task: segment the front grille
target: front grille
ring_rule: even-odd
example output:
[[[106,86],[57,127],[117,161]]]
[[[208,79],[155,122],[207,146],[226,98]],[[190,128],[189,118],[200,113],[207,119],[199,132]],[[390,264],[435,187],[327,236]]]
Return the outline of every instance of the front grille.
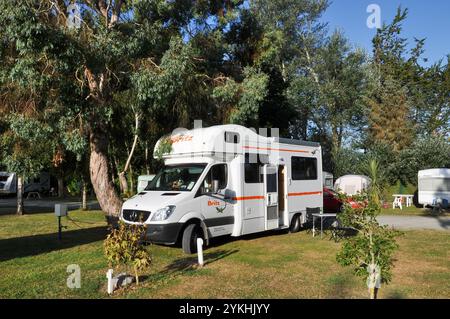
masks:
[[[145,222],[148,218],[149,217],[151,212],[147,211],[135,210],[129,210],[125,209],[122,213],[123,217],[126,221],[135,222]]]

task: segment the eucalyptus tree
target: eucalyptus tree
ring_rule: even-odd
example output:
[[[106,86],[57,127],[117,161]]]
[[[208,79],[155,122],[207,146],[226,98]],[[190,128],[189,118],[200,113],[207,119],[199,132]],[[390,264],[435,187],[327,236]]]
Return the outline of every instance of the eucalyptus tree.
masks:
[[[314,67],[317,78],[314,102],[314,111],[311,117],[311,121],[314,126],[312,130],[326,136],[323,140],[325,148],[329,150],[333,165],[338,161],[339,152],[349,138],[355,140],[366,124],[366,110],[365,97],[371,84],[367,56],[362,50],[352,48],[348,41],[341,32],[336,31],[326,39],[324,44],[318,51],[319,60]]]
[[[199,114],[208,114],[208,95],[217,75],[206,62],[205,56],[214,52],[202,44],[202,32],[191,30],[193,26],[202,31],[211,17],[217,19],[219,26],[224,30],[228,18],[240,1],[194,2],[157,0],[125,1],[86,0],[75,3],[61,0],[23,1],[12,0],[0,3],[0,30],[3,43],[2,58],[2,89],[10,93],[12,87],[20,87],[23,101],[32,101],[36,106],[31,113],[23,114],[27,120],[38,118],[47,123],[62,136],[67,135],[67,139],[62,139],[64,147],[81,156],[86,152],[83,143],[88,144],[90,178],[101,207],[108,215],[117,216],[122,202],[112,181],[109,153],[111,145],[111,121],[117,113],[116,97],[132,88],[137,101],[136,110],[144,110],[143,114],[167,120],[164,129],[188,122]],[[208,40],[215,35],[220,36],[220,30],[215,33],[208,33]],[[219,50],[215,56],[221,57]]]
[[[40,171],[49,166],[53,153],[52,146],[46,143],[48,137],[51,133],[51,127],[42,125],[38,120],[26,119],[24,116],[15,114],[8,117],[8,125],[6,130],[2,132],[0,143],[0,154],[3,165],[5,165],[8,171],[17,173],[17,208],[16,213],[21,216],[24,212],[23,196],[25,177],[32,178],[39,174]]]
[[[279,87],[283,89],[284,100],[278,101],[287,104],[284,108],[285,112],[280,113],[281,117],[289,119],[290,133],[304,139],[308,138],[308,131],[315,108],[317,104],[319,79],[316,66],[320,61],[318,54],[319,49],[324,45],[324,41],[327,37],[327,24],[319,20],[329,5],[329,0],[278,0],[274,1],[256,0],[249,3],[265,32],[260,47],[266,50],[259,54],[259,59],[277,70],[279,75],[277,82]],[[271,109],[272,113],[280,111]]]

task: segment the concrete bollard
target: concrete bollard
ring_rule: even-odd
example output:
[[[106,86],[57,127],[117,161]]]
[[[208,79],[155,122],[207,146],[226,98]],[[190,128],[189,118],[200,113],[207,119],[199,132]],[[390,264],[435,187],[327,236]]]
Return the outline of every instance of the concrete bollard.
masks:
[[[203,256],[203,239],[199,238],[197,240],[197,245],[198,259],[198,263],[200,267],[203,267],[204,263]]]

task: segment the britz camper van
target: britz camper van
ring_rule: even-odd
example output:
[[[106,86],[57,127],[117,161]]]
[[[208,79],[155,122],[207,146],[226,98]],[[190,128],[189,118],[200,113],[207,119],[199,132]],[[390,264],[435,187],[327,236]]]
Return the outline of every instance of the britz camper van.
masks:
[[[120,216],[121,220],[129,224],[145,223],[147,227],[146,239],[154,243],[171,244],[181,242],[185,253],[196,253],[197,238],[202,237],[207,245],[210,238],[228,235],[235,237],[264,231],[289,228],[291,232],[297,232],[310,218],[310,213],[322,211],[323,202],[322,185],[322,157],[320,145],[316,143],[272,137],[266,137],[259,135],[252,130],[238,125],[224,125],[181,131],[160,139],[155,146],[155,153],[163,142],[172,145],[163,157],[165,166],[154,178],[142,192],[124,202]]]

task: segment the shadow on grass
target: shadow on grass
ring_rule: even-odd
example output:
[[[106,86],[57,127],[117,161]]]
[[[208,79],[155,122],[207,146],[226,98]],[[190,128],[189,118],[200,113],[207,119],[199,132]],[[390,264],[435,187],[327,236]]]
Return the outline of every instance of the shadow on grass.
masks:
[[[215,238],[211,238],[210,242],[208,247],[217,247],[225,244],[234,242],[239,241],[248,241],[262,238],[278,236],[290,234],[289,229],[283,229],[281,230],[273,230],[262,232],[245,235],[239,237],[223,236]],[[330,240],[333,239],[337,241],[342,238],[355,236],[357,233],[356,231],[348,228],[337,228],[327,224],[326,226],[324,223],[323,232],[323,238],[329,237]],[[312,236],[312,222],[311,225],[308,224],[303,228],[300,231]],[[316,236],[320,236],[320,228],[316,228]]]
[[[107,226],[103,226],[99,227],[87,228],[68,231],[63,231],[61,240],[58,240],[58,233],[43,234],[37,235],[19,237],[4,239],[0,239],[0,262],[12,259],[33,256],[41,254],[91,243],[105,239],[107,234]]]
[[[439,210],[437,209],[435,210],[430,208],[426,208],[425,210],[424,208],[419,216],[430,217],[450,217],[450,209],[443,209]]]
[[[406,297],[403,293],[397,290],[395,290],[389,293],[385,296],[385,299],[405,299]]]
[[[331,286],[328,290],[326,299],[327,298],[334,299],[344,299],[349,297],[350,295],[350,290],[352,287],[352,282],[350,278],[344,275],[333,275],[333,276],[329,278],[329,281]]]
[[[187,257],[178,259],[172,262],[163,269],[159,274],[162,275],[170,275],[181,272],[188,272],[192,270],[197,269],[197,255],[192,257]],[[236,249],[232,250],[219,250],[214,252],[204,253],[204,264],[205,266],[219,260],[238,252],[239,250]]]
[[[261,238],[276,236],[281,236],[279,235],[287,234],[287,231],[283,230],[270,230],[272,231],[267,231],[239,236],[240,237],[224,236],[213,238],[211,238],[208,247],[216,247],[221,246],[225,244],[234,242],[239,241],[246,241],[253,240]]]

